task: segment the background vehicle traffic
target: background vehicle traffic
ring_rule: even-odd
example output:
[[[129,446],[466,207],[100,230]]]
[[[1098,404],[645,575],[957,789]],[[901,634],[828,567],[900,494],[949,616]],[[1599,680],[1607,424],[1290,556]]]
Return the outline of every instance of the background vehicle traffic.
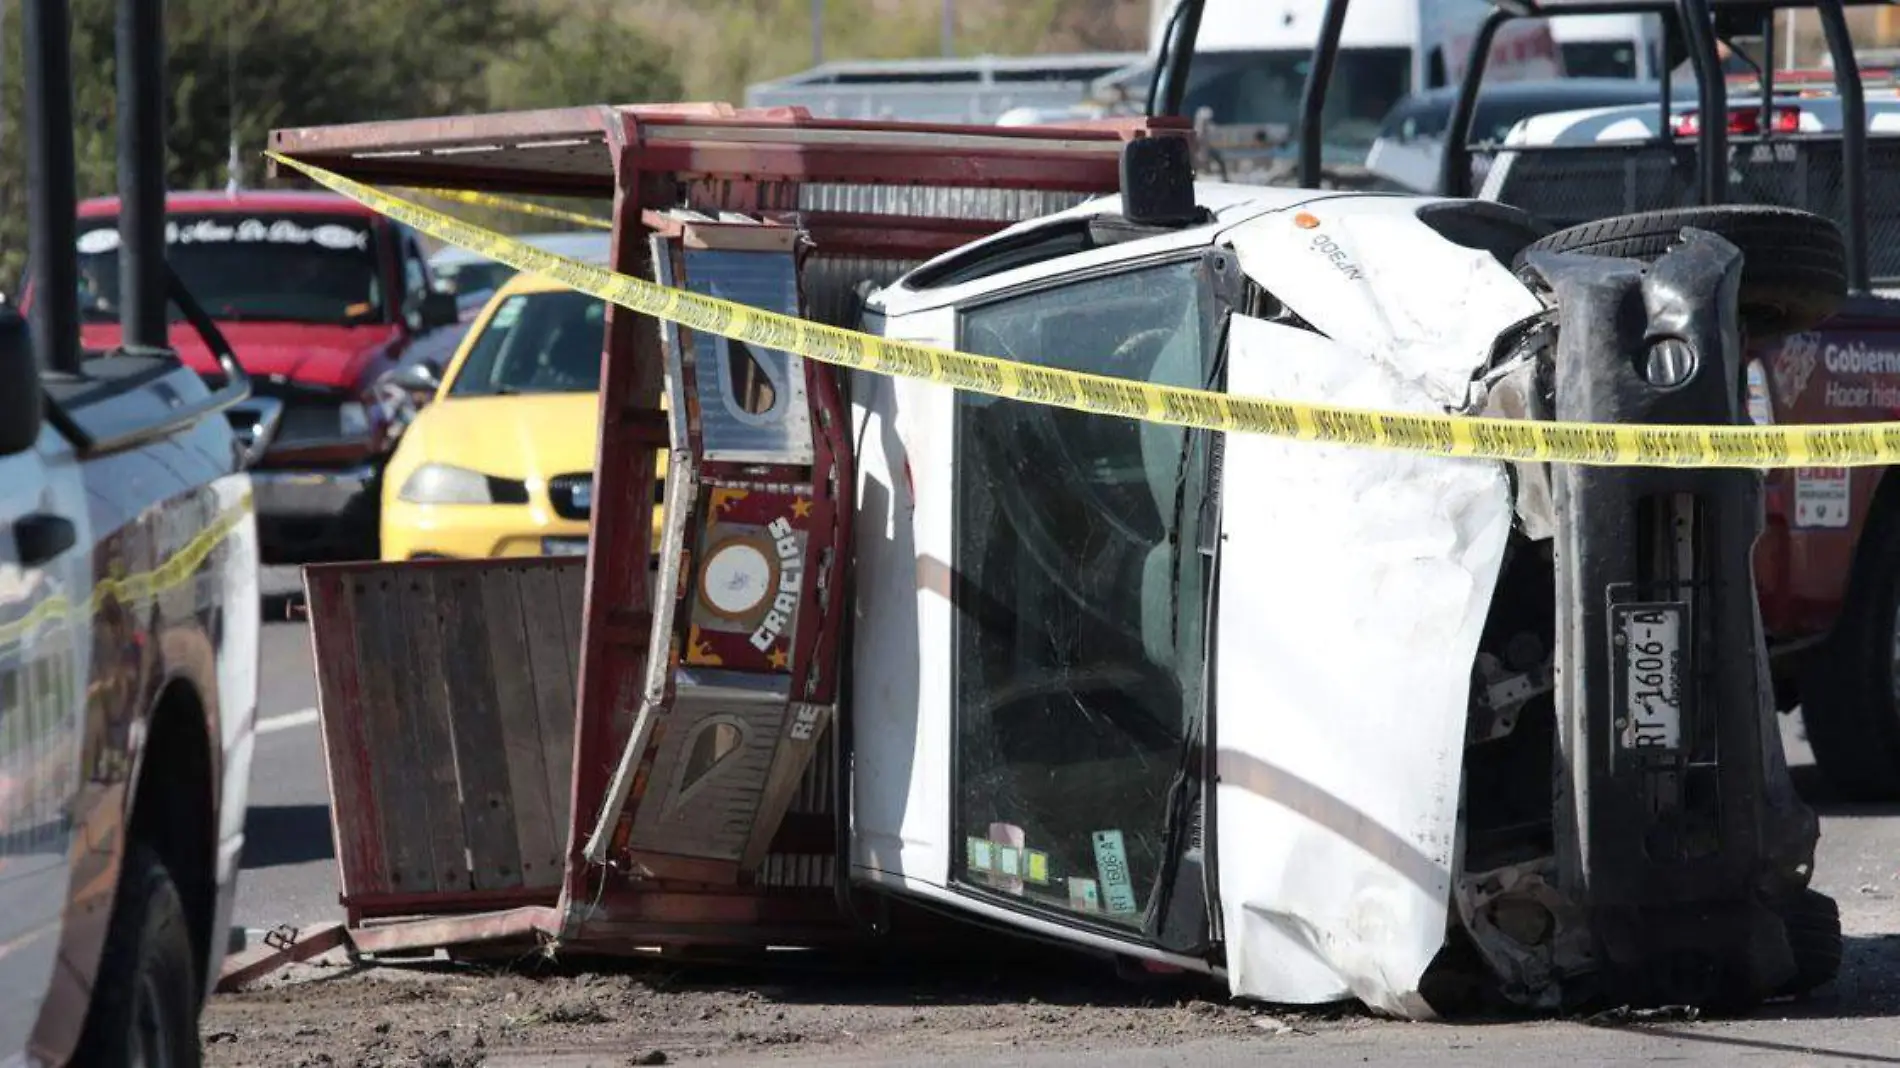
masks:
[[[403,393],[387,388],[386,376],[401,366],[412,344],[458,319],[452,297],[435,289],[415,234],[332,193],[245,191],[238,193],[172,193],[167,199],[166,252],[187,286],[198,293],[254,380],[255,400],[233,410],[239,432],[262,452],[252,473],[264,560],[272,564],[375,557],[382,469],[412,412]],[[81,203],[78,237],[84,344],[101,349],[118,344],[118,199],[100,198]],[[179,354],[216,389],[225,374],[204,344],[180,337]]]
[[[582,555],[586,554],[597,444],[601,352],[605,339],[605,304],[544,277],[514,274],[499,284],[445,369],[419,362],[398,375],[400,383],[429,397],[393,453],[383,488],[381,553],[384,560]],[[576,235],[565,254],[594,263],[606,260],[606,235]],[[657,458],[656,499],[664,492],[665,452]]]
[[[225,419],[249,394],[252,380],[187,286],[166,266],[162,130],[157,119],[164,58],[154,5],[136,5],[119,38],[121,185],[129,208],[114,235],[127,251],[122,272],[79,263],[80,248],[105,244],[96,227],[75,242],[73,99],[65,28],[57,19],[28,21],[32,260],[39,297],[31,306],[32,329],[11,309],[0,309],[0,992],[0,1064],[73,1063],[108,1068],[199,1063],[198,1015],[223,962],[243,845],[260,657],[257,523],[245,463],[254,455]],[[82,335],[83,288],[113,293],[111,341]],[[168,301],[197,335],[198,355],[183,359],[169,344]]]

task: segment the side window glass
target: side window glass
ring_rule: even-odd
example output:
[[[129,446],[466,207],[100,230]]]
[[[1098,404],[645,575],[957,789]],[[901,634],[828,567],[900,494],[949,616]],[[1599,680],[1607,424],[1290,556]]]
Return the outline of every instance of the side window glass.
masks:
[[[422,328],[422,303],[431,289],[426,264],[413,235],[405,233],[400,247],[402,251],[401,258],[404,315],[411,329],[419,332]]]

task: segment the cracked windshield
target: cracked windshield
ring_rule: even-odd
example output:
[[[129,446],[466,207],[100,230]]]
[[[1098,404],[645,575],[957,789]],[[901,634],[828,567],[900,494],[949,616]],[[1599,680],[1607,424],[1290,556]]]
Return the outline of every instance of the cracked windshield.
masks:
[[[957,593],[956,697],[958,868],[964,881],[1022,904],[1139,929],[1166,863],[1175,783],[1188,772],[1188,743],[1199,708],[1204,590],[1199,540],[1207,436],[1169,427],[959,393],[957,401],[956,570],[963,578]],[[1199,261],[1162,266],[1017,296],[967,312],[960,344],[969,351],[1077,371],[1180,386],[1200,386],[1208,373],[1210,296]]]

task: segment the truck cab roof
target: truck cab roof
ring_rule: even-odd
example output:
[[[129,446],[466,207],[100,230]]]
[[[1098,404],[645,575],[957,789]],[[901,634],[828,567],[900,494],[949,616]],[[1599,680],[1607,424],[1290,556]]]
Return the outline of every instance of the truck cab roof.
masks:
[[[180,191],[167,194],[167,211],[185,213],[215,213],[257,211],[280,213],[314,213],[374,217],[376,213],[356,202],[340,195],[326,192],[294,190],[242,190],[235,193],[220,190],[208,191]],[[117,215],[121,207],[118,196],[103,196],[84,200],[79,204],[78,213],[81,218]]]

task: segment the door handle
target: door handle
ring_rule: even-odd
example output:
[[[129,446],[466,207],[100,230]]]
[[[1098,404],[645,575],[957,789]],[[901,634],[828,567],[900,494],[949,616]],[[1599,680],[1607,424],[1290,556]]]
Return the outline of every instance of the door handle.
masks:
[[[13,530],[20,567],[30,568],[42,566],[76,544],[76,528],[70,520],[62,516],[46,513],[33,513],[15,520]]]

